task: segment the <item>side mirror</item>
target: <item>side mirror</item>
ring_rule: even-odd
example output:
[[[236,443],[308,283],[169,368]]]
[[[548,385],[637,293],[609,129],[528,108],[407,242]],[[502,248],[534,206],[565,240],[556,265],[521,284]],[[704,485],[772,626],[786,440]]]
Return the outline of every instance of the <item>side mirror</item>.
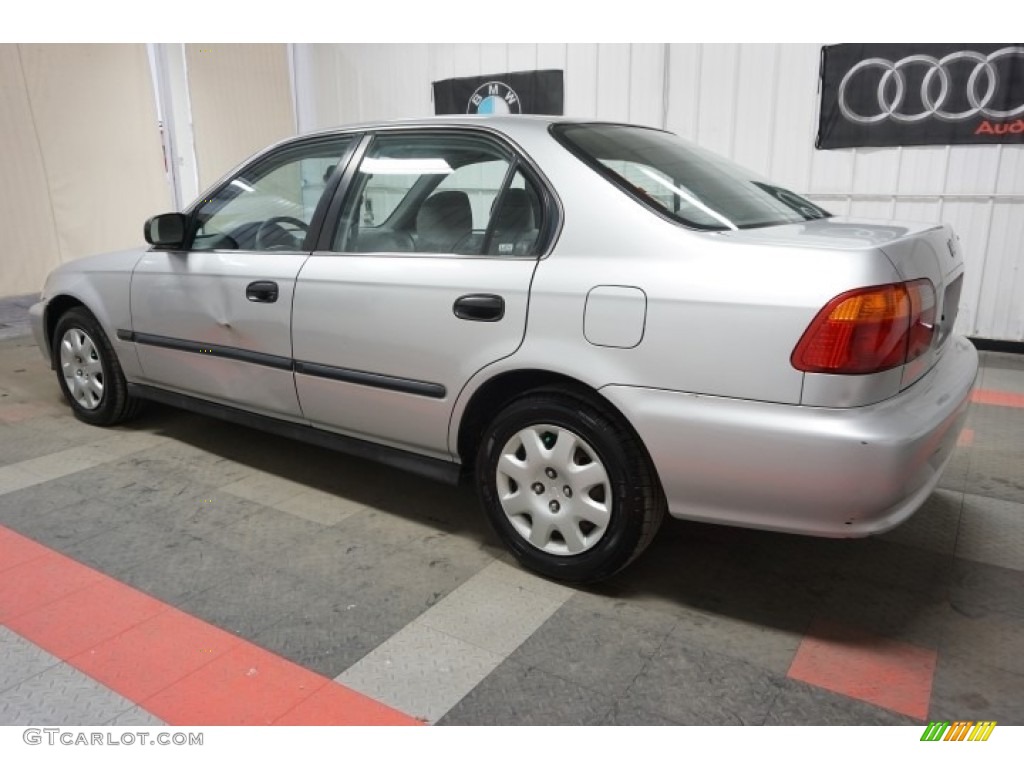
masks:
[[[185,238],[186,218],[182,213],[167,213],[151,217],[144,224],[144,237],[149,244],[159,247],[173,248],[182,246]]]

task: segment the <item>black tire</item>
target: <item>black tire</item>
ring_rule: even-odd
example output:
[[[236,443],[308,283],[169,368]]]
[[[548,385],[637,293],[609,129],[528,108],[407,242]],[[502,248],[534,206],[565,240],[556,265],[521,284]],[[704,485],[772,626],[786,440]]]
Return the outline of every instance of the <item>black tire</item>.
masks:
[[[51,341],[52,359],[60,387],[75,416],[82,421],[96,426],[111,426],[128,420],[136,416],[141,407],[141,401],[129,395],[125,378],[112,345],[95,317],[84,307],[78,306],[67,310],[57,321]],[[98,395],[91,389],[86,393],[80,388],[78,398],[69,386],[62,361],[62,347],[66,337],[70,343],[75,339],[85,339],[89,342],[83,346],[89,354],[79,356],[69,347],[68,353],[71,357],[71,362],[82,368],[86,377],[91,376],[86,366],[93,370],[92,378],[98,379],[102,387],[102,393]]]
[[[584,583],[604,580],[626,567],[649,545],[661,523],[666,507],[661,487],[646,450],[630,426],[585,395],[559,391],[539,390],[509,404],[489,425],[480,444],[476,462],[476,479],[481,502],[496,533],[523,566],[544,576],[568,582]],[[578,472],[594,461],[599,464],[590,477],[599,477],[602,468],[607,481],[585,491],[577,489],[571,481],[561,488],[563,478],[580,478]],[[578,506],[582,492],[607,509],[607,523],[577,522],[580,511],[588,515],[591,509]],[[554,464],[533,472],[536,463],[528,456],[522,435],[538,436],[540,444],[534,443],[534,457],[549,451]],[[568,464],[557,461],[558,443],[566,438],[574,453]],[[522,464],[514,464],[516,473],[525,472],[522,483],[511,478],[511,458]],[[585,549],[571,552],[568,539],[572,538],[578,550],[582,541]],[[535,535],[541,546],[528,540]]]

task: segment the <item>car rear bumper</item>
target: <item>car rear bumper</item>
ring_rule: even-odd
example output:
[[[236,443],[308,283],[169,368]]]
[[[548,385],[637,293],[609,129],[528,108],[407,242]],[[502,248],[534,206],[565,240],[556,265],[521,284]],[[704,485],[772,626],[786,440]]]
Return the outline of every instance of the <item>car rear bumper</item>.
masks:
[[[954,450],[966,413],[978,366],[977,352],[967,339],[955,336],[948,341],[939,362],[921,379],[897,396],[874,405],[841,409],[765,403],[624,386],[607,386],[600,391],[629,418],[650,452],[667,496],[670,514],[678,518],[829,537],[856,537],[885,532],[906,520],[930,495]]]

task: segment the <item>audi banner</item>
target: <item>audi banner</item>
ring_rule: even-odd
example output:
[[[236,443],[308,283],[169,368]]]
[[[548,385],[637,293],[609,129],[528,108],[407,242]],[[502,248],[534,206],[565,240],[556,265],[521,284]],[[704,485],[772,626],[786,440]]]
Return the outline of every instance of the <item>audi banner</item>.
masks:
[[[536,70],[471,77],[455,78],[433,82],[435,114],[534,114],[563,115],[564,86],[562,70]]]
[[[819,127],[815,145],[820,149],[923,145],[1024,143],[1024,44],[845,44],[822,47]]]

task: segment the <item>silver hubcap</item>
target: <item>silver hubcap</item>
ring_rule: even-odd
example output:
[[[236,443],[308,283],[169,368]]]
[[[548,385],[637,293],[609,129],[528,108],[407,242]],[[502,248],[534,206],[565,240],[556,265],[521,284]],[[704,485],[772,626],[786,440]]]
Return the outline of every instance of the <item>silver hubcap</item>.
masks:
[[[496,481],[498,496],[504,512],[516,532],[533,546],[547,553],[562,556],[579,554],[593,548],[606,532],[612,512],[611,487],[607,472],[593,448],[570,430],[552,425],[536,425],[519,430],[503,447],[497,466]]]
[[[87,333],[76,327],[65,332],[60,343],[60,353],[61,371],[69,393],[78,405],[86,410],[93,410],[100,406],[104,391],[104,377],[98,352],[93,341]]]

